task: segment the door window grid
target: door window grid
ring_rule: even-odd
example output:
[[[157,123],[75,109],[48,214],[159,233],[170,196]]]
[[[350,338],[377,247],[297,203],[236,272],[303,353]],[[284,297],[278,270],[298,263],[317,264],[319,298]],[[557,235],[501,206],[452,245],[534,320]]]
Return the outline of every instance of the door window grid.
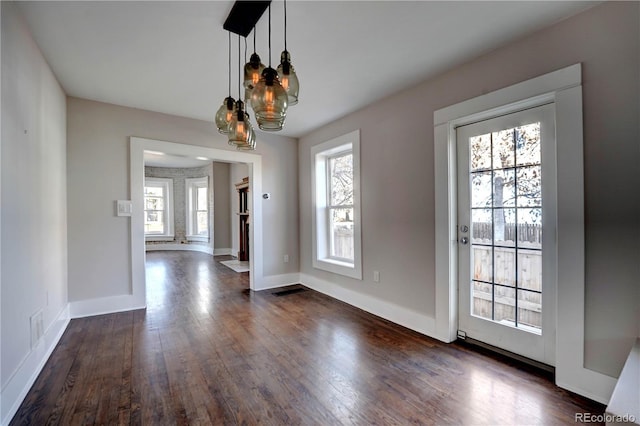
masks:
[[[541,313],[541,276],[536,280],[529,275],[529,287],[522,286],[525,274],[521,271],[520,258],[538,256],[538,262],[529,262],[527,272],[541,264],[541,225],[532,222],[531,217],[541,223],[542,213],[541,187],[540,122],[469,138],[471,156],[472,218],[489,216],[489,226],[484,226],[484,237],[490,229],[490,240],[479,238],[476,219],[472,220],[472,252],[474,269],[472,283],[472,311],[474,315],[490,319],[484,315],[476,313],[475,304],[479,295],[490,289],[491,307],[490,320],[495,321],[511,321],[516,327],[537,333],[541,332],[541,322],[523,321],[521,317],[531,310]],[[510,257],[505,253],[511,253],[513,268],[509,277],[500,277],[505,282],[499,282],[496,265],[501,256]],[[482,267],[478,274],[476,256],[481,250],[490,251],[490,277],[486,277],[489,268]],[[513,311],[505,310],[507,315],[497,315],[496,304],[499,299],[513,301]],[[481,189],[482,181],[486,182],[489,177],[490,194],[483,194],[479,191],[474,191],[474,186]],[[508,212],[513,223],[509,225],[505,218]],[[504,199],[505,188],[510,198]],[[500,228],[500,235],[496,235],[496,228]],[[507,235],[510,230],[511,240]]]

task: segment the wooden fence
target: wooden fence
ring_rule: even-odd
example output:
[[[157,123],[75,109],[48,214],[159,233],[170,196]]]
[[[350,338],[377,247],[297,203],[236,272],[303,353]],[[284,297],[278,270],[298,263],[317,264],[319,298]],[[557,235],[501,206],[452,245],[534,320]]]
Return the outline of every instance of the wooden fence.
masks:
[[[542,259],[541,252],[536,250],[518,249],[517,253],[518,259],[516,270],[516,249],[495,247],[493,257],[491,247],[479,246],[473,246],[473,279],[486,282],[493,282],[513,287],[495,286],[495,320],[515,321],[516,297],[518,298],[518,322],[537,328],[541,328],[541,297],[540,293],[521,291],[516,292],[515,286],[517,273],[518,288],[540,291],[542,290]],[[478,283],[473,283],[473,314],[479,316],[490,319],[492,311],[492,292],[491,285]]]
[[[333,237],[333,248],[335,256],[346,259],[354,259],[354,234],[352,226],[352,222],[348,222],[348,226],[343,226],[334,228]]]
[[[495,238],[504,241],[516,241],[516,235],[519,243],[532,247],[540,247],[542,243],[542,226],[538,224],[532,224],[526,223],[522,224],[506,223],[500,233],[496,229],[496,234],[500,234],[500,238]],[[493,223],[479,222],[472,223],[472,241],[490,243],[493,239]]]

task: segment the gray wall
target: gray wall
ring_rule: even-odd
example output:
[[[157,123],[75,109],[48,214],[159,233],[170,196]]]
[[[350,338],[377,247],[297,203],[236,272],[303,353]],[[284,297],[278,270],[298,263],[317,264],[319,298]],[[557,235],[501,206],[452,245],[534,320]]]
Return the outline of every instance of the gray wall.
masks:
[[[235,185],[240,182],[249,175],[247,164],[231,164],[230,171],[230,177],[229,188],[230,196],[231,228],[231,239],[232,255],[237,257],[239,249],[239,227],[240,225],[238,211],[239,213],[239,196],[237,191]],[[251,197],[249,197],[249,202],[251,202]]]
[[[1,151],[1,282],[1,354],[0,387],[5,391],[5,386],[30,352],[30,316],[42,308],[45,331],[67,305],[67,235],[66,172],[66,101],[64,93],[32,38],[14,3],[1,2],[1,72],[2,76],[1,99],[2,108]],[[4,416],[9,407],[4,407],[0,410]]]
[[[214,248],[221,249],[231,249],[231,228],[232,224],[231,219],[230,194],[228,190],[230,183],[230,163],[213,162],[213,215]]]
[[[214,123],[69,97],[67,101],[68,163],[68,221],[74,225],[69,228],[69,300],[76,301],[131,293],[131,260],[129,219],[113,215],[113,201],[119,199],[130,199],[129,154],[129,137],[134,136],[228,150],[232,149],[224,136],[217,133]],[[255,154],[262,155],[263,177],[263,190],[278,194],[277,200],[266,200],[263,205],[264,231],[264,276],[298,272],[297,260],[283,264],[282,253],[298,253],[297,200],[297,145],[295,139],[259,132]]]
[[[583,65],[584,127],[584,160],[585,177],[586,249],[586,309],[585,363],[588,368],[617,377],[640,329],[640,287],[637,283],[640,275],[640,198],[639,101],[640,4],[636,2],[604,4],[473,60],[435,78],[376,103],[302,137],[299,144],[301,272],[336,283],[355,291],[382,299],[434,317],[434,232],[433,111],[579,62]],[[316,270],[311,266],[311,213],[310,150],[312,146],[358,128],[361,132],[363,282]],[[381,283],[372,283],[372,270],[380,270]]]

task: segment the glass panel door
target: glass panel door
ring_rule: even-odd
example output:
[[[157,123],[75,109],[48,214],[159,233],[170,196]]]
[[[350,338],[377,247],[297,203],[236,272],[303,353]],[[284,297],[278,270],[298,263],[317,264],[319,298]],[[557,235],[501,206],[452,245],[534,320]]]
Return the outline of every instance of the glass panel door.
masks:
[[[555,303],[553,299],[555,260],[554,237],[543,248],[543,241],[555,234],[555,162],[552,158],[555,152],[553,105],[548,105],[457,128],[458,155],[459,255],[459,328],[473,338],[542,362],[553,364],[551,347],[555,333]]]

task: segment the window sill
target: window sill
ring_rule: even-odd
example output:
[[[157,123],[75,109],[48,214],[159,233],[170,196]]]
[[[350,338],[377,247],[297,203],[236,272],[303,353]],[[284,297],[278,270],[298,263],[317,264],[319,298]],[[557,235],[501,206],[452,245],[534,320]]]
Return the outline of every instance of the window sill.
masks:
[[[361,268],[356,266],[356,264],[329,258],[325,258],[321,259],[313,259],[313,268],[324,270],[333,273],[341,275],[360,280],[362,280],[362,273]]]
[[[186,237],[187,241],[200,242],[209,242],[209,240],[208,236],[188,236]]]
[[[173,241],[175,240],[174,235],[145,235],[145,241]]]

